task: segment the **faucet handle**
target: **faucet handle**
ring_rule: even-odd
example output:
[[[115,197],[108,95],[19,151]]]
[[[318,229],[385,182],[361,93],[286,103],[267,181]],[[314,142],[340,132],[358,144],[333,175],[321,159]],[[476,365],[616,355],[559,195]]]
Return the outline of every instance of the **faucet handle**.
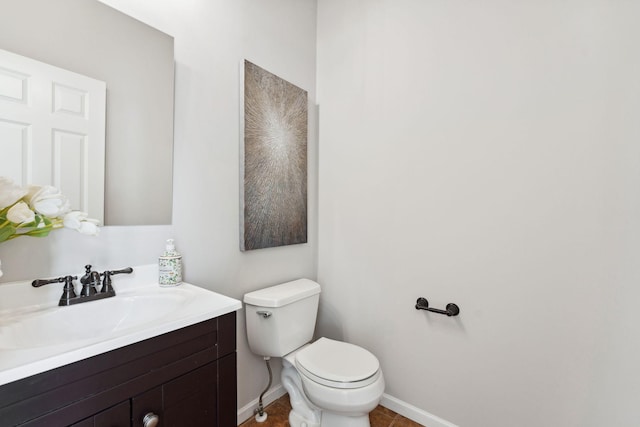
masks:
[[[64,282],[65,281],[65,277],[57,277],[59,278],[49,279],[37,279],[32,282],[32,286],[35,287],[40,287],[47,284],[58,283]]]
[[[129,274],[133,272],[133,268],[132,267],[128,267],[118,270],[114,270],[107,272],[111,275],[118,274]]]
[[[112,286],[112,282],[111,278],[112,272],[110,271],[105,271],[103,274],[103,282],[102,280],[103,285],[101,289],[101,293],[110,292],[114,291],[113,287]]]
[[[73,281],[77,279],[77,276],[69,276],[64,277],[65,284],[63,290],[63,294],[61,298],[60,305],[69,305],[63,303],[63,300],[69,301],[71,299],[76,297]]]
[[[99,275],[104,277],[103,278],[101,293],[110,292],[115,292],[112,286],[112,281],[111,276],[117,274],[129,274],[133,272],[133,269],[130,267],[118,270],[108,270]]]

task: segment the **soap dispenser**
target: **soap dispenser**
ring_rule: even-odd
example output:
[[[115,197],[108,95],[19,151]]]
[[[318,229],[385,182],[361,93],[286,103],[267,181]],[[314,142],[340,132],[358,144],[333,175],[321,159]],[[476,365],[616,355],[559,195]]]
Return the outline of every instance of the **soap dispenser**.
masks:
[[[173,238],[166,241],[166,249],[162,256],[159,257],[159,285],[165,287],[181,285],[182,279],[182,256],[176,251]]]

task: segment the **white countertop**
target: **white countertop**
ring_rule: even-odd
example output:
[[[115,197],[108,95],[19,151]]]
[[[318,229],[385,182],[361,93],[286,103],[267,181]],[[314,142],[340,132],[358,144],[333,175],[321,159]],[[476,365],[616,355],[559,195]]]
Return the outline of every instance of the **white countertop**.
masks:
[[[110,298],[64,307],[57,307],[62,291],[63,283],[50,284],[39,288],[32,287],[30,282],[16,282],[0,284],[0,385],[2,385],[128,345],[207,320],[241,309],[241,301],[189,284],[184,283],[176,287],[160,287],[157,283],[157,264],[134,267],[134,273],[113,276],[113,283],[117,296]],[[120,319],[111,319],[114,308],[127,310],[127,314]],[[138,321],[130,326],[126,323],[137,317]],[[83,327],[92,331],[82,335]],[[37,336],[42,330],[49,335]],[[48,332],[52,327],[57,333]],[[65,326],[70,333],[65,333]]]

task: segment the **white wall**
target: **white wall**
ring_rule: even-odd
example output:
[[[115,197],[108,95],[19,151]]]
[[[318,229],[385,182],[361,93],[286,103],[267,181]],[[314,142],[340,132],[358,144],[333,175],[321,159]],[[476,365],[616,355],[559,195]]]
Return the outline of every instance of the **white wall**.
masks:
[[[318,280],[322,286],[321,332],[363,345],[380,357],[390,395],[460,426],[512,427],[638,425],[640,315],[631,305],[640,298],[640,190],[640,92],[639,3],[608,1],[505,1],[465,2],[410,0],[320,0],[318,11],[318,99],[320,107],[319,250]],[[414,310],[419,295],[439,309],[454,301],[462,310],[456,319]]]
[[[83,273],[85,264],[92,264],[97,270],[116,269],[131,266],[157,263],[158,256],[163,252],[166,239],[173,236],[172,226],[109,226],[101,228],[99,236],[87,236],[71,230],[63,229],[52,231],[49,236],[42,238],[23,237],[0,243],[0,258],[3,274],[0,283],[21,280],[27,280]]]
[[[301,277],[316,278],[317,218],[317,132],[315,108],[315,66],[316,2],[312,0],[271,0],[267,2],[255,0],[184,0],[178,1],[106,0],[105,3],[122,11],[175,37],[176,82],[173,226],[153,229],[157,234],[149,238],[148,227],[107,227],[97,240],[89,241],[63,231],[58,235],[36,241],[12,241],[0,246],[0,257],[6,274],[19,268],[18,276],[30,278],[34,275],[31,266],[45,260],[52,275],[70,268],[77,269],[77,259],[99,258],[111,268],[113,258],[129,260],[133,266],[141,261],[155,262],[163,248],[162,239],[175,236],[177,248],[184,256],[185,280],[239,299],[248,291]],[[239,120],[240,66],[245,58],[308,91],[310,104],[309,169],[309,244],[246,252],[239,252]],[[257,398],[267,382],[267,372],[262,359],[249,353],[244,330],[244,311],[238,313],[238,403],[240,407]],[[58,241],[67,248],[73,247],[74,257],[53,253]],[[275,383],[279,383],[279,360],[273,360]],[[37,246],[36,257],[26,257]],[[18,248],[24,256],[17,257]]]

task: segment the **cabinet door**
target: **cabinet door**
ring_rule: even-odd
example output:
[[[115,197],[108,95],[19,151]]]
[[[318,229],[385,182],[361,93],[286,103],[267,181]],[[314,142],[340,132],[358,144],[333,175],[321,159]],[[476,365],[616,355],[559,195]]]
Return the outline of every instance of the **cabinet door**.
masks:
[[[70,427],[128,427],[131,425],[130,414],[130,403],[128,400],[112,407],[84,420],[74,424]]]
[[[167,426],[164,419],[163,402],[162,385],[146,392],[132,398],[131,405],[131,427],[144,427],[145,421],[144,423],[145,417],[157,416],[159,421],[157,425],[159,427]]]
[[[236,354],[235,352],[220,359],[216,362],[218,365],[218,394],[217,398],[218,402],[218,427],[233,427],[237,426],[237,386],[236,363]]]
[[[217,417],[217,364],[213,362],[167,383],[163,385],[165,427],[200,426],[218,426]]]
[[[208,364],[137,396],[132,399],[132,427],[144,427],[144,417],[150,414],[156,414],[159,418],[158,426],[165,427],[218,426],[217,401],[217,363],[213,362]]]

